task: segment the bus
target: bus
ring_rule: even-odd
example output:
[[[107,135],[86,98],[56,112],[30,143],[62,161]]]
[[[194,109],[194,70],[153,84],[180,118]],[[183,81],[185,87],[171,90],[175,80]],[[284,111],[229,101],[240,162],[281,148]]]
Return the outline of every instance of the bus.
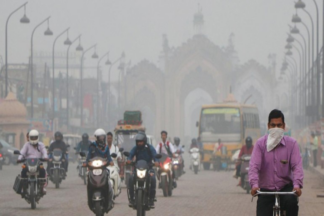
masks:
[[[261,134],[258,108],[253,105],[241,104],[237,102],[231,93],[226,100],[222,103],[210,105],[203,105],[201,109],[200,120],[197,124],[199,136],[203,145],[203,154],[202,160],[205,171],[206,170],[210,169],[210,164],[213,164],[214,169],[228,168],[231,163],[231,156],[245,144],[245,138],[248,136],[252,136],[254,144]],[[219,138],[223,145],[220,149],[216,149]]]

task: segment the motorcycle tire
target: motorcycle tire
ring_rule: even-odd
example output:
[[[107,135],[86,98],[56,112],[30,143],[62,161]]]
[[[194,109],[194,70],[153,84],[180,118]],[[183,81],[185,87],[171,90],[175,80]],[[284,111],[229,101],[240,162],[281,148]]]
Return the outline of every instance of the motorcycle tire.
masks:
[[[128,182],[130,177],[130,173],[126,173],[126,177],[125,182],[126,188],[128,186]]]
[[[100,201],[96,201],[98,202],[95,202],[95,212],[96,216],[103,216],[104,215],[101,205]]]
[[[166,197],[168,196],[168,191],[169,191],[168,187],[169,185],[167,181],[167,177],[165,176],[161,176],[161,185],[163,192],[163,196]]]
[[[54,172],[54,180],[56,190],[58,187],[59,189],[59,174],[57,169],[55,169]]]
[[[172,196],[173,185],[173,181],[171,177],[170,179],[168,189],[168,196]]]
[[[36,204],[35,189],[35,183],[32,182],[30,185],[30,194],[29,198],[30,196],[31,209],[35,209],[36,208]]]
[[[198,166],[194,166],[194,173],[197,174],[198,172]]]
[[[145,216],[145,210],[143,204],[144,206],[143,200],[144,196],[143,198],[143,192],[142,190],[138,190],[137,195],[137,201],[136,206],[137,212],[137,216]]]
[[[174,173],[176,181],[177,179],[178,181],[179,175],[179,173],[177,169]]]

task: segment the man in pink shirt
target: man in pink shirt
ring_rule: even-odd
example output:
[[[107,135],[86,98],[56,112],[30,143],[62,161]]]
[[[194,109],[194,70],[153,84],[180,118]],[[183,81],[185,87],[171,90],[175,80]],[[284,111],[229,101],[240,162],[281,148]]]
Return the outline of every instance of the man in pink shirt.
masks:
[[[296,191],[296,195],[300,196],[302,192],[301,189],[303,186],[303,176],[302,161],[298,145],[296,140],[288,136],[284,136],[285,123],[283,113],[279,110],[274,110],[270,111],[268,122],[269,135],[265,135],[258,140],[254,147],[250,163],[249,176],[249,180],[252,188],[251,193],[253,195],[257,194],[257,190],[266,191],[280,191],[285,192]],[[263,195],[259,195],[257,203],[257,216],[272,216],[272,213],[275,200],[275,196]],[[288,195],[284,196],[280,196],[280,204],[282,209],[286,211],[287,216],[298,216],[298,200],[296,196]]]

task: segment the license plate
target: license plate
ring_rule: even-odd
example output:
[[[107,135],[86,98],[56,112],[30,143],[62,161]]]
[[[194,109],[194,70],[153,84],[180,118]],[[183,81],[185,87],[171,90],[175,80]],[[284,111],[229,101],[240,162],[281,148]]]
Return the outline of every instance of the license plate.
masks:
[[[93,172],[94,175],[101,175],[102,173],[102,169],[94,169]]]

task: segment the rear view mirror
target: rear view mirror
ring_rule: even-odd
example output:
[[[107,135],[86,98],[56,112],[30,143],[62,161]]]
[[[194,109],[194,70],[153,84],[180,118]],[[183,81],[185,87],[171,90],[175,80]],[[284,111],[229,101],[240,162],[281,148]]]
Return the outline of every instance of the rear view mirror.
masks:
[[[162,156],[161,154],[156,154],[155,158],[159,159],[163,157]]]
[[[20,151],[18,150],[14,150],[14,154],[16,155],[20,155]]]
[[[117,156],[117,154],[116,153],[112,153],[111,156],[112,158],[116,158]]]
[[[123,154],[127,157],[129,157],[130,153],[128,152],[124,152]]]
[[[85,157],[86,156],[84,152],[80,152],[79,154],[81,157]]]
[[[119,152],[123,152],[124,150],[124,148],[120,148],[119,151]]]

